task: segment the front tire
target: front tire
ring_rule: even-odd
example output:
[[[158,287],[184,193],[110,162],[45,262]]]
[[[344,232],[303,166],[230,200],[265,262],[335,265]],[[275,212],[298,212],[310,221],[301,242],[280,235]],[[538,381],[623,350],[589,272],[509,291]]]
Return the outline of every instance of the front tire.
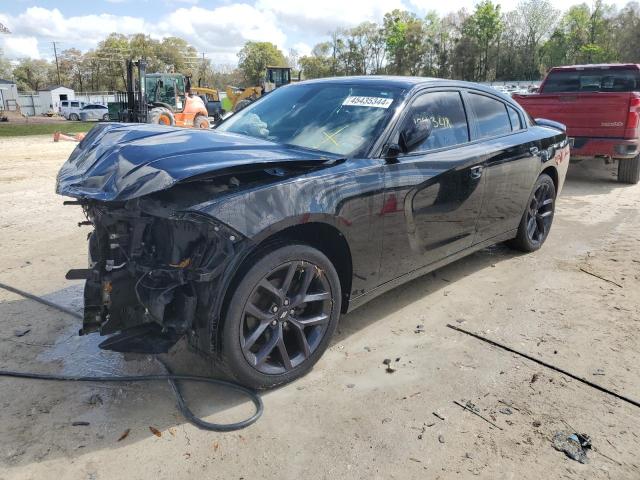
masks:
[[[164,107],[157,107],[152,109],[149,113],[149,123],[154,124],[158,124],[162,125],[171,126],[175,125],[175,119],[173,113],[168,109]]]
[[[617,178],[619,183],[633,184],[637,184],[640,180],[640,154],[632,159],[624,159],[618,160],[618,174]]]
[[[555,185],[550,176],[546,174],[543,174],[538,177],[528,201],[526,208],[519,225],[516,237],[509,243],[511,247],[526,252],[532,252],[538,250],[543,244],[548,236],[553,220],[555,209],[556,190]]]
[[[208,117],[207,117],[203,115],[198,115],[194,118],[194,122],[193,124],[194,128],[203,129],[210,129],[210,125]]]
[[[79,120],[79,116],[77,114],[73,113],[72,112],[69,116],[69,120],[72,121],[77,121]]]
[[[241,384],[258,389],[274,387],[294,380],[306,374],[318,360],[327,347],[338,323],[341,306],[341,287],[337,273],[332,263],[322,252],[304,244],[290,244],[257,254],[247,265],[229,303],[222,326],[221,369]]]

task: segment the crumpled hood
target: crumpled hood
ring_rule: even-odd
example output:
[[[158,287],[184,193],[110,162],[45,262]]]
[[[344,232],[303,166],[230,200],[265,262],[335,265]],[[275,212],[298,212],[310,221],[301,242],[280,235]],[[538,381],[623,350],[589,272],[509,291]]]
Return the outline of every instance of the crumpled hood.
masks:
[[[107,201],[124,201],[169,188],[180,181],[197,176],[244,166],[256,167],[295,162],[308,163],[335,160],[340,157],[244,136],[207,130],[176,128],[146,124],[105,123],[94,127],[62,166],[58,174],[56,190],[58,194],[77,198]]]

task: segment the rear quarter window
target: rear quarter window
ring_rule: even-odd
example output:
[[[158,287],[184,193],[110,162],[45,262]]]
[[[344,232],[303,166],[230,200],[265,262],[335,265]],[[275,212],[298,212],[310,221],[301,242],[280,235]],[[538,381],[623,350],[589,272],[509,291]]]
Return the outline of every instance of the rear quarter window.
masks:
[[[510,106],[507,106],[507,109],[511,123],[511,127],[512,131],[515,131],[520,130],[523,128],[521,119],[516,109]]]

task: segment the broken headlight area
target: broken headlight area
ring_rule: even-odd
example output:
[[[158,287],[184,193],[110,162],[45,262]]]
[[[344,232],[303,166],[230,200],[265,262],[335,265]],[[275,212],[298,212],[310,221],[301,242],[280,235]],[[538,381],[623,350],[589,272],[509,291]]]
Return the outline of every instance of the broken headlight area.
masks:
[[[101,348],[125,352],[156,353],[166,352],[184,333],[196,335],[207,322],[218,280],[242,241],[237,233],[207,217],[194,213],[179,213],[150,204],[141,209],[141,202],[107,203],[90,201],[81,203],[94,229],[89,236],[89,268],[85,270],[70,270],[67,278],[85,278],[83,327],[80,335],[95,332],[112,336],[101,344]]]

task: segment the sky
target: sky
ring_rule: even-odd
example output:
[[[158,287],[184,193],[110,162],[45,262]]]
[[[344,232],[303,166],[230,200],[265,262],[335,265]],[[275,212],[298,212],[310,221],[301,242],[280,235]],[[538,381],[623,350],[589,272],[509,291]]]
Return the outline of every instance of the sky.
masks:
[[[339,27],[352,26],[364,21],[380,21],[385,13],[395,8],[410,10],[421,16],[432,10],[444,14],[464,8],[472,10],[476,2],[472,0],[326,0],[316,1],[276,0],[248,0],[239,2],[228,0],[0,0],[0,22],[12,30],[10,35],[0,34],[0,46],[7,57],[14,59],[25,57],[49,59],[53,57],[53,41],[59,51],[72,47],[85,51],[96,46],[98,42],[113,32],[128,34],[144,32],[155,38],[178,36],[184,38],[215,64],[236,64],[238,51],[246,41],[271,41],[286,53],[293,48],[301,55],[308,54],[314,44],[327,39],[328,33]],[[580,0],[552,0],[556,8],[564,10]],[[518,0],[497,0],[505,12],[517,7]],[[621,8],[627,0],[607,1]]]

